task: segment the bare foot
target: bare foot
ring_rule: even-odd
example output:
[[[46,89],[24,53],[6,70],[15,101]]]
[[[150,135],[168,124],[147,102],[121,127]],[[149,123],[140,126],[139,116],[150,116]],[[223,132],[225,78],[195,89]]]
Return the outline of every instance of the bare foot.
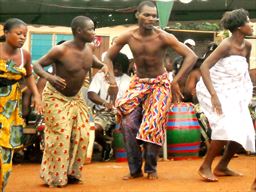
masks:
[[[198,174],[202,177],[204,181],[211,182],[216,182],[219,180],[212,174],[211,170],[205,169],[201,167],[198,171]]]
[[[227,168],[225,169],[217,169],[217,167],[214,171],[214,175],[219,176],[243,176],[243,174],[236,172],[233,171]]]
[[[128,174],[122,177],[123,180],[129,180],[141,177],[143,177],[143,173],[138,173],[138,174],[131,176],[133,175]]]
[[[153,180],[158,179],[158,176],[156,172],[152,172],[154,173],[148,173],[147,179],[148,178],[149,180]]]

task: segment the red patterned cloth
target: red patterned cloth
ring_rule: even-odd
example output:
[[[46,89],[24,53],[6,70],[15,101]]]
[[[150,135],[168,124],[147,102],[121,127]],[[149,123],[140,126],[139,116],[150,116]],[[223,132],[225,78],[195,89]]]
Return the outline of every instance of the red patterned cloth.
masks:
[[[73,97],[66,97],[60,93],[48,83],[47,84],[43,92],[44,110],[45,110],[44,114],[46,127],[45,130],[45,146],[41,168],[40,176],[44,181],[44,182],[50,186],[63,186],[67,184],[68,178],[69,176],[77,179],[81,178],[82,170],[86,155],[89,138],[89,133],[90,129],[88,109],[83,99],[83,97],[80,93]]]

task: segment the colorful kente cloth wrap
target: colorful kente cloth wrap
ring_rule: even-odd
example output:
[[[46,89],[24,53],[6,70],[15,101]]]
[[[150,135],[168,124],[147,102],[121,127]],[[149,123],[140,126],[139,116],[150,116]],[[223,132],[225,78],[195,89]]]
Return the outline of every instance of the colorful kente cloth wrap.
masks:
[[[58,91],[49,83],[47,83],[43,93],[44,115],[46,128],[45,129],[45,147],[41,167],[40,176],[44,181],[47,184],[54,187],[67,185],[68,178],[74,178],[80,180],[83,166],[85,160],[89,138],[90,125],[89,122],[89,112],[82,95],[81,90],[76,96],[68,97],[63,95]]]
[[[165,128],[167,118],[166,114],[171,102],[171,83],[168,77],[168,73],[165,73],[155,78],[140,78],[136,75],[134,75],[130,82],[129,88],[121,99],[116,102],[117,109],[121,115],[126,115],[132,112],[137,106],[142,105],[142,113],[143,115],[141,124],[138,132],[136,138],[143,141],[153,143],[162,146],[163,142],[164,142],[165,132],[164,130]]]
[[[5,185],[7,184],[7,180],[12,168],[12,158],[14,149],[22,146],[22,139],[24,123],[21,111],[22,101],[20,85],[18,81],[22,79],[26,75],[26,71],[22,64],[20,67],[17,67],[15,63],[10,60],[8,61],[0,59],[0,175],[0,189],[4,190]]]

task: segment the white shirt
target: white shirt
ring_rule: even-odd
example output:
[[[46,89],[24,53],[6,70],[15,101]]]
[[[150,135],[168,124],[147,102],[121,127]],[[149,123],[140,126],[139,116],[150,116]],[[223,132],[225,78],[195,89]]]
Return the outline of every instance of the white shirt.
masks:
[[[97,73],[96,73],[91,82],[89,87],[88,92],[94,92],[98,94],[101,98],[107,101],[110,101],[110,99],[107,93],[108,92],[109,84],[106,82],[104,73],[103,72],[99,72]],[[124,94],[127,89],[128,89],[131,77],[126,74],[123,74],[123,75],[119,77],[115,77],[116,82],[118,87],[118,90],[117,99],[121,98]],[[96,105],[96,109],[102,109],[102,106]]]

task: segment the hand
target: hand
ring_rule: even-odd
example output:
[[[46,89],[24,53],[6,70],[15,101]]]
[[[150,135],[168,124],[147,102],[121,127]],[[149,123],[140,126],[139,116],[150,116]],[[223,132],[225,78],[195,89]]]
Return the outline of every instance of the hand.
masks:
[[[211,101],[213,109],[214,113],[215,112],[219,115],[220,115],[224,112],[222,112],[222,107],[218,97],[217,94],[215,94],[211,96]]]
[[[108,89],[108,96],[110,96],[110,102],[114,104],[117,96],[118,90],[118,86],[112,86],[110,85]]]
[[[108,84],[112,85],[116,85],[116,82],[115,77],[110,75],[110,73],[106,73],[108,74],[105,74],[105,79]]]
[[[66,83],[65,79],[63,79],[60,77],[55,75],[51,75],[49,79],[48,77],[48,80],[52,85],[58,89],[65,89],[66,87]]]
[[[105,107],[106,111],[111,111],[113,109],[114,105],[113,104],[108,102],[104,102],[103,105]]]
[[[172,82],[171,90],[172,92],[172,97],[173,103],[180,103],[184,97],[180,90],[179,84],[176,82]]]
[[[34,97],[33,95],[31,107],[35,109],[35,110],[38,114],[42,114],[43,112],[43,105],[42,104],[40,95],[35,95]]]

